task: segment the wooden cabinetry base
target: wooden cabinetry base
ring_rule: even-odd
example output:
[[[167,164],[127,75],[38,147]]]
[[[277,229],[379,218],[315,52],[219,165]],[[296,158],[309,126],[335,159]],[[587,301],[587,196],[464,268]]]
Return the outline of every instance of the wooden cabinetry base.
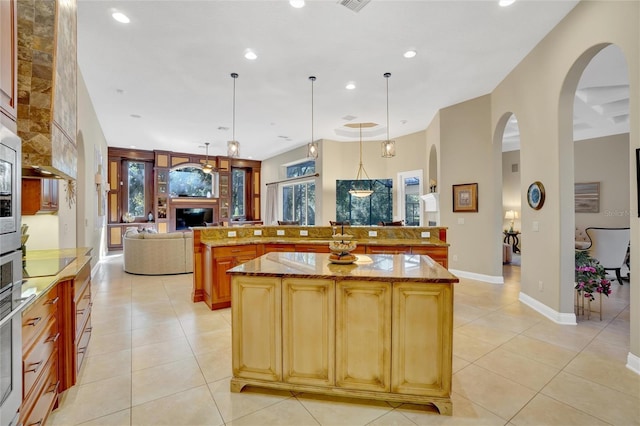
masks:
[[[254,386],[263,388],[330,395],[342,397],[348,397],[379,400],[394,402],[410,403],[423,405],[430,404],[436,407],[441,415],[452,415],[453,409],[451,398],[447,397],[421,396],[413,395],[388,393],[349,389],[331,388],[326,387],[294,384],[279,382],[264,381],[252,379],[232,378],[230,382],[230,388],[231,392],[240,393],[245,386]]]

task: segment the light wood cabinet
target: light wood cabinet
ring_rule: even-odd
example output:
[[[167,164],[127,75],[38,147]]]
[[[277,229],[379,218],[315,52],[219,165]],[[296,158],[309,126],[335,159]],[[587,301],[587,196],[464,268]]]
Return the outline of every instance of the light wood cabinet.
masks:
[[[22,180],[22,215],[34,215],[41,212],[53,212],[58,211],[59,191],[59,179],[40,179],[26,178]]]
[[[17,2],[13,0],[4,0],[0,2],[0,122],[8,127],[14,132],[16,131],[17,109],[17,10],[16,12]]]
[[[287,278],[282,280],[282,347],[283,381],[295,384],[330,386],[334,385],[335,379],[334,367],[335,317],[335,285],[334,280]]]

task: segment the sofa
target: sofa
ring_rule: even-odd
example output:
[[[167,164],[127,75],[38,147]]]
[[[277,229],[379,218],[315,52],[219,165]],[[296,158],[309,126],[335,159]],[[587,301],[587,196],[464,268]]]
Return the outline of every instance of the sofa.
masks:
[[[165,233],[141,232],[135,229],[126,230],[123,238],[124,268],[125,272],[143,275],[158,275],[188,273],[193,272],[193,235],[192,231]]]

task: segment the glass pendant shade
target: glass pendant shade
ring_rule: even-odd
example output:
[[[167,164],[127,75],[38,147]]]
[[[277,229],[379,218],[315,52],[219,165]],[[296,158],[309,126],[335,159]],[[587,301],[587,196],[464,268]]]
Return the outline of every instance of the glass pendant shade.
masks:
[[[381,155],[385,158],[390,158],[396,156],[395,145],[395,141],[390,140],[389,133],[389,105],[388,84],[389,78],[391,75],[391,73],[385,73],[384,76],[386,79],[386,105],[387,127],[387,139],[382,142],[382,150]]]
[[[208,150],[209,142],[206,142],[205,144],[206,150],[206,154],[205,163],[202,167],[202,169],[203,173],[208,174],[212,173],[214,171],[214,167],[208,162]]]
[[[310,142],[308,145],[307,157],[316,159],[318,156],[318,146],[314,139],[314,104],[313,89],[316,78],[315,76],[310,76],[309,79],[311,82],[311,137]]]
[[[240,146],[239,142],[235,138],[235,109],[236,102],[235,98],[236,98],[235,94],[236,80],[238,77],[238,73],[232,73],[231,76],[234,80],[233,89],[233,98],[232,121],[232,140],[227,142],[227,155],[230,157],[239,157],[239,150]]]
[[[360,152],[359,157],[359,166],[358,171],[356,177],[356,181],[353,185],[351,189],[348,191],[350,195],[360,198],[364,198],[370,196],[374,192],[373,190],[364,188],[364,184],[368,184],[369,183],[362,180],[363,175],[366,176],[367,180],[370,180],[369,176],[364,168],[362,160],[362,124],[360,124],[360,144],[359,148]]]

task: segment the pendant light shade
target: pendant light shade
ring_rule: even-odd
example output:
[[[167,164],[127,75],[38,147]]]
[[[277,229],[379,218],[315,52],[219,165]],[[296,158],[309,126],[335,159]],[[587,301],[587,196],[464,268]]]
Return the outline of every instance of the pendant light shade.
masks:
[[[389,78],[391,75],[391,73],[385,73],[384,76],[386,79],[386,100],[387,132],[387,139],[382,142],[382,157],[386,158],[390,158],[395,156],[395,141],[390,140],[389,133],[389,105],[388,84]]]
[[[240,146],[239,142],[235,138],[235,92],[236,80],[238,77],[238,73],[232,73],[231,76],[234,80],[233,87],[233,98],[232,121],[232,140],[227,142],[227,155],[230,157],[239,157],[239,152]]]
[[[369,176],[364,168],[362,158],[362,123],[360,123],[359,128],[360,139],[359,146],[359,166],[355,181],[352,187],[349,191],[350,195],[360,198],[364,198],[370,196],[373,192],[373,190],[364,188],[364,184],[369,185],[368,179],[370,180]],[[366,182],[362,180],[363,175],[366,176],[367,180]]]
[[[318,146],[314,139],[314,108],[313,110],[314,104],[313,89],[316,78],[315,76],[310,76],[309,79],[311,82],[311,139],[309,145],[308,143],[308,148],[307,157],[314,158],[314,159],[318,157]]]
[[[202,167],[202,169],[203,173],[208,174],[212,173],[214,171],[214,167],[208,162],[208,150],[209,142],[205,142],[206,154],[205,163]]]

